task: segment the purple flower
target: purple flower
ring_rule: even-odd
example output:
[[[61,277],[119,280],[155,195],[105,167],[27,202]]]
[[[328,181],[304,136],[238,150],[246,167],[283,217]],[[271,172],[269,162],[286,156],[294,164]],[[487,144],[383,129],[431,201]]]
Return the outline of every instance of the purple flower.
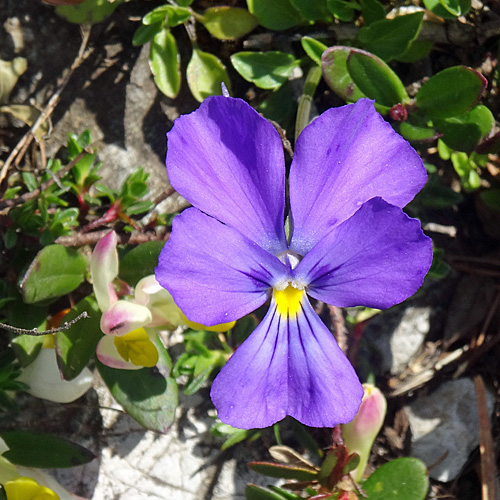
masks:
[[[281,139],[275,128],[242,100],[225,97],[207,98],[197,111],[178,119],[168,137],[167,170],[172,186],[194,206],[175,218],[171,237],[163,249],[156,272],[157,280],[171,293],[177,305],[191,320],[209,325],[237,320],[270,300],[269,311],[251,336],[238,348],[213,382],[211,396],[221,421],[240,428],[264,428],[289,415],[309,426],[330,427],[354,418],[364,393],[354,370],[311,305],[307,296],[341,307],[361,305],[384,309],[404,300],[419,288],[432,260],[431,242],[422,232],[418,221],[410,218],[401,210],[426,183],[426,171],[418,154],[378,115],[370,101],[363,99],[351,105],[328,110],[306,127],[298,139],[289,177],[291,233],[288,240],[285,231],[285,166]]]

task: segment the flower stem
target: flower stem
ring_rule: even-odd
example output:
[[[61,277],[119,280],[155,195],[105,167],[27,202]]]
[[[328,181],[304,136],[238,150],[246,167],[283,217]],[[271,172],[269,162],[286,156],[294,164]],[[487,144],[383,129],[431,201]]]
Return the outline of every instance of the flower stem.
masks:
[[[311,105],[314,94],[322,76],[322,72],[320,66],[313,66],[308,73],[304,85],[304,89],[299,101],[295,127],[295,141],[296,141],[302,130],[308,125],[309,121]]]

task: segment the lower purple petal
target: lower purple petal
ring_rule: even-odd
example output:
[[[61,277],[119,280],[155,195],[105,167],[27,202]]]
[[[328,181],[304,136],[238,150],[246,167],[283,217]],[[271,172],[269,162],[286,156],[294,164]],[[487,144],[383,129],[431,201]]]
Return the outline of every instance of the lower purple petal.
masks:
[[[329,427],[350,421],[355,415],[361,402],[363,390],[354,370],[329,331],[311,307],[308,299],[303,297],[299,313],[295,317],[287,318],[280,314],[273,299],[267,315],[250,337],[239,347],[223,368],[212,385],[211,398],[222,421],[233,426],[246,429],[267,427],[289,415],[306,425],[314,427]]]

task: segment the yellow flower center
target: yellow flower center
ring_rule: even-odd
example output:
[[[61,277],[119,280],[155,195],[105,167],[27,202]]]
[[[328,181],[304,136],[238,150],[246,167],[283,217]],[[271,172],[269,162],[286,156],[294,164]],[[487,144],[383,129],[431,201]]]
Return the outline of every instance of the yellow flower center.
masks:
[[[294,287],[290,284],[283,290],[274,289],[274,299],[276,303],[278,313],[282,316],[287,317],[295,317],[300,309],[300,304],[305,291]]]
[[[22,476],[7,482],[3,485],[6,493],[7,500],[60,500],[60,498],[53,490],[41,485],[32,478]]]
[[[147,333],[144,328],[139,328],[125,335],[114,337],[114,343],[117,350],[120,355],[125,361],[129,361],[136,366],[150,367],[155,366],[158,361],[158,352],[155,346],[151,341]]]

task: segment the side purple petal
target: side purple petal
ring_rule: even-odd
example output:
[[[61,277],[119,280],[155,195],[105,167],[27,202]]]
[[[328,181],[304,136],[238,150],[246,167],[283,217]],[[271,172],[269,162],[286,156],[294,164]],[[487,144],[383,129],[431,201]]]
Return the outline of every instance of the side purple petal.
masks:
[[[408,217],[400,208],[389,204],[380,198],[375,198],[364,204],[350,219],[335,227],[304,257],[295,270],[296,279],[308,284],[307,293],[316,299],[341,307],[357,306],[361,305],[377,308],[387,308],[404,300],[416,292],[421,285],[432,261],[432,244],[430,239],[422,232],[419,221]]]
[[[258,308],[268,299],[270,287],[287,275],[287,267],[274,256],[235,229],[220,222],[194,208],[189,208],[174,219],[172,232],[159,257],[159,263],[155,271],[156,278],[160,284],[170,292],[176,304],[191,321],[209,326],[236,320]]]
[[[247,429],[267,427],[289,415],[306,425],[316,427],[332,427],[339,423],[345,423],[354,418],[362,399],[363,389],[351,365],[336,343],[331,333],[321,321],[305,297],[301,304],[301,311],[293,318],[288,319],[279,314],[273,301],[267,315],[250,337],[237,349],[212,384],[211,397],[222,421],[234,426]]]
[[[170,182],[175,189],[198,209],[238,230],[272,253],[278,253],[286,249],[286,238],[284,232],[284,182],[285,169],[282,143],[279,135],[272,125],[242,100],[217,96],[206,99],[196,111],[177,119],[171,131],[167,134],[168,144],[166,163]]]
[[[426,183],[426,172],[421,159],[408,142],[396,133],[392,128],[376,111],[371,101],[363,98],[356,103],[328,110],[306,127],[298,138],[290,173],[290,196],[293,221],[293,232],[290,248],[303,256],[320,240],[331,226],[341,223],[355,213],[362,204],[374,197],[380,197],[397,207],[404,207]]]

